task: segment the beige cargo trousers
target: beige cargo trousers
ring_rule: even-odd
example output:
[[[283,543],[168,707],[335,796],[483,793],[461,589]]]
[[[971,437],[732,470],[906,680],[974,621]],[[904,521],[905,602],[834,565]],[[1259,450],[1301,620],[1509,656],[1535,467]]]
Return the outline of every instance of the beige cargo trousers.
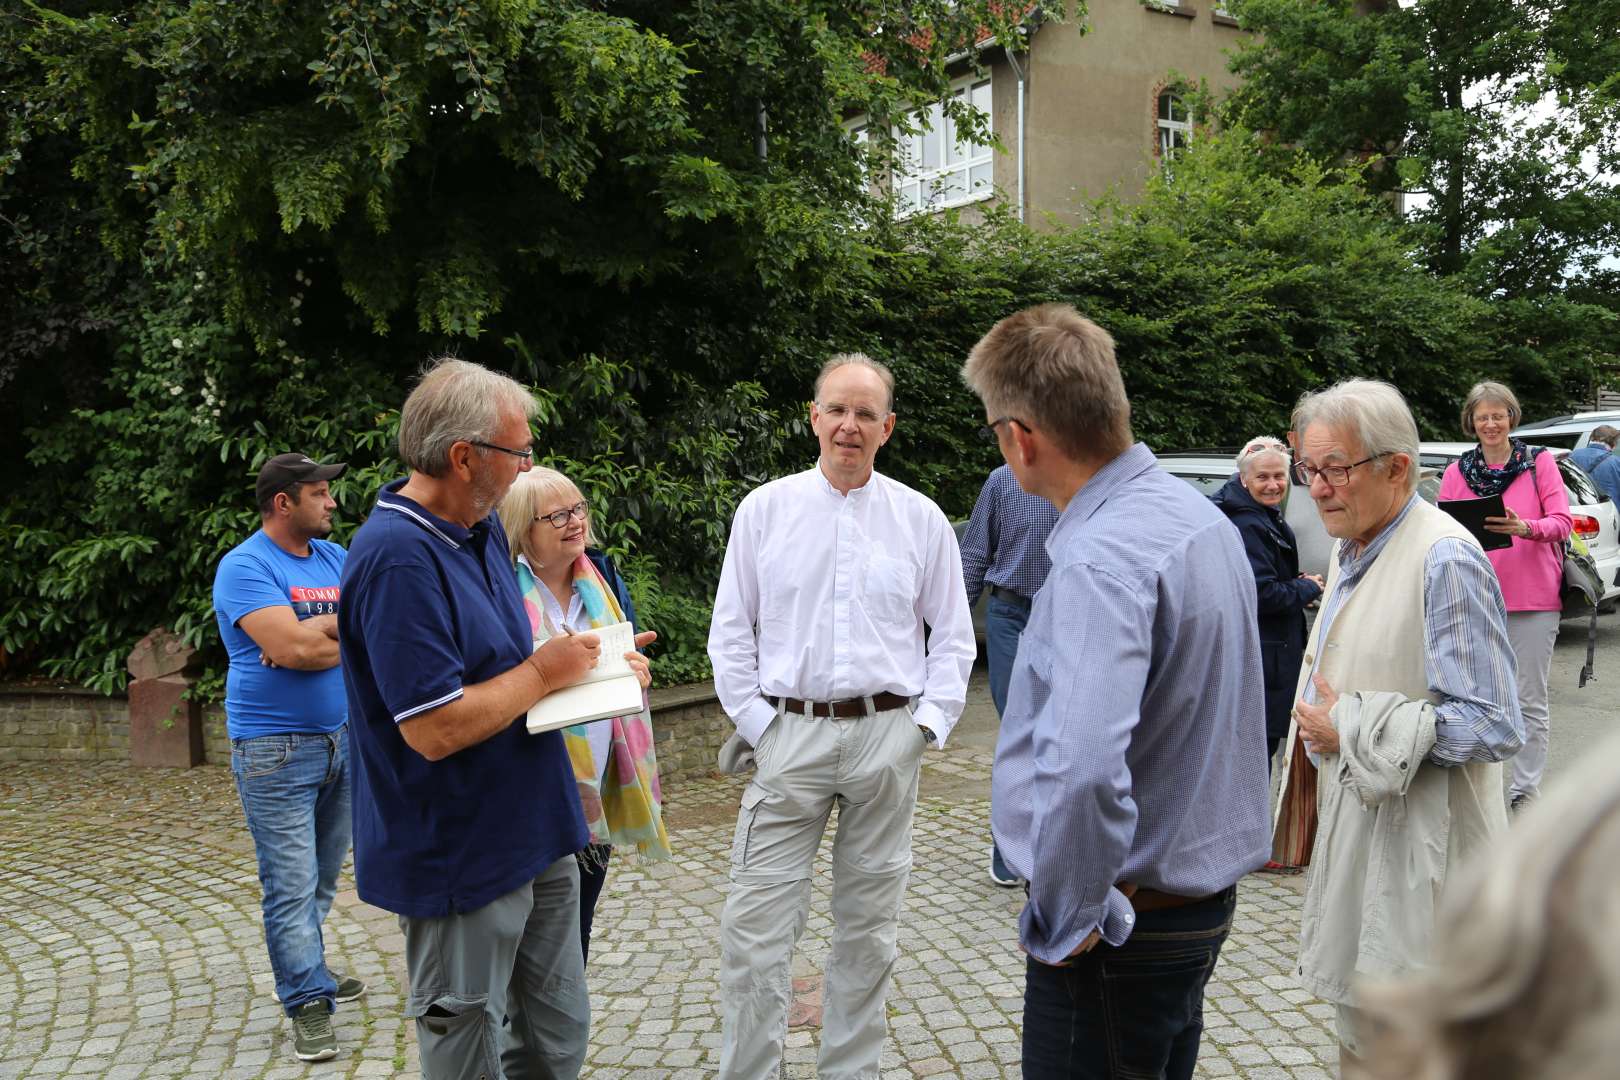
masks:
[[[779,1075],[791,994],[791,954],[807,923],[813,862],[834,804],[839,812],[833,847],[833,941],[823,980],[823,1019],[817,1074],[825,1080],[876,1080],[886,1031],[885,994],[897,952],[897,921],[911,866],[911,836],[920,762],[926,743],[908,707],[851,719],[815,717],[786,711],[779,704],[776,718],[753,749],[758,772],[743,794],[731,855],[731,886],[722,918],[721,981],[723,1008],[722,1080],[761,1080]]]

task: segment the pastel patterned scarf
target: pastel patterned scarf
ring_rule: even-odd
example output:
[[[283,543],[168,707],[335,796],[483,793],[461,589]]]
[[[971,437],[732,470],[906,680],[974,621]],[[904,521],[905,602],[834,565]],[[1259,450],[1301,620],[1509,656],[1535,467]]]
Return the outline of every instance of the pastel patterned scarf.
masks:
[[[592,844],[635,849],[653,859],[668,859],[671,851],[661,812],[661,793],[650,714],[645,702],[640,712],[611,718],[611,745],[607,766],[599,786],[597,769],[585,725],[576,725],[563,730]],[[624,621],[622,609],[592,561],[583,553],[573,565],[573,589],[580,599],[592,628]],[[517,564],[518,581],[535,641],[541,643],[562,630],[552,625],[540,590],[545,589],[524,560]]]

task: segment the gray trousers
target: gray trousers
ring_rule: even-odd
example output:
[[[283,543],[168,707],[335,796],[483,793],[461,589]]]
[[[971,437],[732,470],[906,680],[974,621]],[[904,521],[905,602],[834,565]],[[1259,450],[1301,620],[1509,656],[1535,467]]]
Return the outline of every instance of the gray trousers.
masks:
[[[580,940],[578,863],[573,855],[560,858],[531,882],[475,911],[438,918],[398,917],[404,935],[410,988],[406,1014],[416,1021],[423,1078],[434,1080],[574,1080],[582,1068],[587,1047],[590,1012]]]
[[[921,756],[926,744],[908,708],[850,720],[808,717],[780,710],[754,750],[758,771],[743,795],[731,855],[731,885],[721,923],[723,1035],[720,1077],[757,1080],[779,1075],[791,992],[792,953],[808,919],[813,862],[834,804],[840,809],[833,847],[833,940],[825,972],[818,1076],[835,1080],[876,1080],[886,1031],[885,996],[897,949],[897,921],[911,866],[911,831]]]
[[[1548,706],[1548,687],[1551,661],[1560,621],[1560,611],[1523,611],[1507,613],[1507,628],[1510,644],[1515,656],[1517,672],[1517,688],[1525,734],[1523,748],[1512,758],[1511,769],[1510,797],[1521,795],[1537,797],[1547,758],[1550,740],[1550,718]]]

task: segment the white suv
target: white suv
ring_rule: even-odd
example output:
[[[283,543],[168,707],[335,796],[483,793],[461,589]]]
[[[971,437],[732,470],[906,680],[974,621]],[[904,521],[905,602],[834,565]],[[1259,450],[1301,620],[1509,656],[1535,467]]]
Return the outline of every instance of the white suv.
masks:
[[[1575,450],[1588,444],[1591,431],[1600,426],[1607,425],[1620,428],[1620,411],[1608,410],[1584,412],[1546,419],[1522,425],[1512,433],[1528,443],[1554,449]]]

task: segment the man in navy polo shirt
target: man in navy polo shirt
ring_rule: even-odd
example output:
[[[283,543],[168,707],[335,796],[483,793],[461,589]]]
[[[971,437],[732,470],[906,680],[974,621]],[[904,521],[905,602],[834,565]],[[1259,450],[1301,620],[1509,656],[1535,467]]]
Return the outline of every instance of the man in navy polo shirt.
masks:
[[[347,710],[336,639],[343,547],[322,539],[332,532],[330,484],[346,470],[343,463],[323,465],[298,452],[269,458],[258,475],[255,492],[262,527],[222,558],[213,581],[213,603],[221,637],[229,656],[225,706],[233,773],[257,856],[266,942],[279,1001],[293,1023],[294,1052],[301,1060],[326,1060],[338,1052],[330,1017],[334,1001],[352,1001],[366,989],[359,979],[333,974],[325,964],[322,924],[332,905],[340,868],[350,848],[350,781],[344,729]]]
[[[583,1064],[590,1016],[578,928],[579,873],[574,856],[589,840],[561,732],[529,735],[522,719],[546,693],[577,682],[597,660],[596,634],[553,637],[536,652],[496,508],[518,474],[530,468],[534,397],[517,382],[473,364],[446,358],[432,367],[407,399],[401,417],[398,449],[411,474],[384,487],[370,516],[354,537],[344,572],[339,636],[352,725],[355,865],[359,897],[400,916],[410,980],[407,1012],[416,1022],[424,1077],[575,1077]]]

